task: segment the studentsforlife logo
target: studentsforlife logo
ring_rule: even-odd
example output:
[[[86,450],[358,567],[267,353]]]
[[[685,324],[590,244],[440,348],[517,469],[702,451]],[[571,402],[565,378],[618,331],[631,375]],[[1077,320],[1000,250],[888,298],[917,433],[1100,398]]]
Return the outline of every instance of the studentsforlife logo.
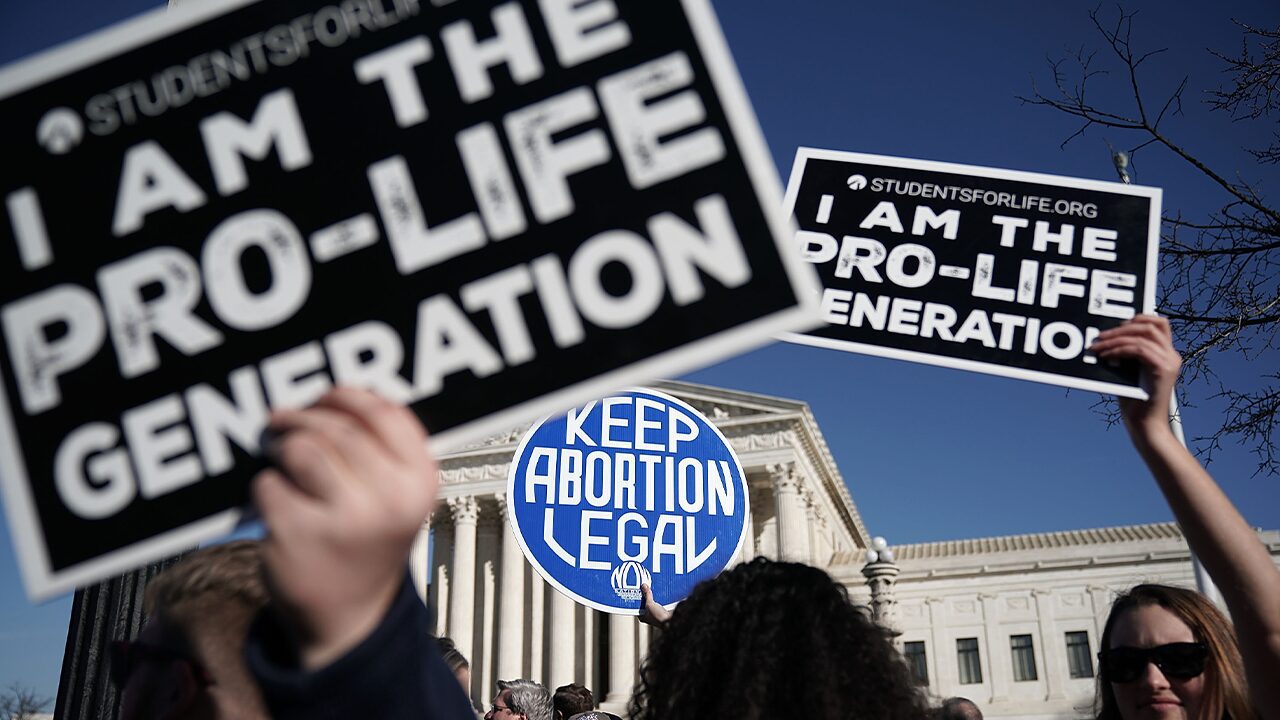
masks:
[[[657,601],[668,606],[686,597],[699,582],[716,576],[734,558],[745,536],[749,505],[745,475],[728,442],[712,423],[686,403],[655,390],[633,388],[540,421],[526,433],[512,463],[508,484],[508,520],[530,563],[551,585],[580,603],[609,613],[637,615],[641,604],[640,584],[649,584]]]

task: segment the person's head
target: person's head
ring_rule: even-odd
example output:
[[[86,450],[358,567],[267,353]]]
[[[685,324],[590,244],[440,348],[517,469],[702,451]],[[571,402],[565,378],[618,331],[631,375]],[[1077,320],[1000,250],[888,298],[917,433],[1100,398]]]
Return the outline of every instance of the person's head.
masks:
[[[983,720],[983,714],[975,702],[963,697],[951,697],[944,700],[939,707],[936,716],[939,720]]]
[[[454,641],[447,637],[439,637],[437,641],[444,661],[456,678],[463,689],[464,693],[470,693],[471,677],[469,662],[456,647]]]
[[[143,605],[148,619],[138,639],[113,645],[112,673],[121,690],[121,720],[147,720],[167,718],[266,718],[266,711],[258,689],[243,660],[243,646],[251,621],[268,602],[268,593],[262,578],[262,557],[256,541],[239,541],[202,549],[161,573],[148,584]]]
[[[639,682],[628,711],[633,720],[678,720],[731,715],[745,719],[795,717],[823,720],[856,716],[863,720],[907,720],[927,717],[927,709],[903,659],[891,642],[891,633],[873,623],[851,603],[844,588],[823,571],[808,566],[758,558],[699,585],[688,598],[681,602],[656,638],[640,670]]]
[[[1138,585],[1117,598],[1106,621],[1100,643],[1096,706],[1098,720],[1254,720],[1235,634],[1231,624],[1205,596],[1191,590],[1161,585]]]
[[[585,686],[575,683],[558,687],[553,696],[554,714],[556,720],[565,720],[574,715],[592,710],[595,706],[594,697],[591,691]]]
[[[508,681],[497,680],[498,691],[493,700],[492,706],[485,716],[486,720],[515,720],[519,717],[523,720],[552,720],[553,708],[551,693],[543,685],[527,679],[517,679]]]

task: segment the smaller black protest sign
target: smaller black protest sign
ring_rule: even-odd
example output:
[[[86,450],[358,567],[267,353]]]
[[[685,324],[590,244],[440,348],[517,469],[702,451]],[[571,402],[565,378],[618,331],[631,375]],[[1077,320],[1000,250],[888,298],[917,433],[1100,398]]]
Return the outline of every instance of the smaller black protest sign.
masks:
[[[1154,307],[1161,190],[1154,188],[972,166],[803,148],[798,150],[785,200],[800,228],[794,239],[805,260],[817,268],[823,286],[820,309],[824,325],[807,333],[785,335],[795,342],[1145,399],[1134,365],[1099,362],[1087,349],[1099,332]]]
[[[812,323],[811,270],[786,247],[790,232],[773,166],[707,0],[497,0],[425,3],[418,0],[205,0],[155,12],[0,72],[0,134],[8,143],[0,174],[0,482],[29,594],[45,597],[177,551],[231,529],[246,501],[269,408],[306,406],[335,384],[367,387],[415,409],[441,451],[653,376],[678,373]]]

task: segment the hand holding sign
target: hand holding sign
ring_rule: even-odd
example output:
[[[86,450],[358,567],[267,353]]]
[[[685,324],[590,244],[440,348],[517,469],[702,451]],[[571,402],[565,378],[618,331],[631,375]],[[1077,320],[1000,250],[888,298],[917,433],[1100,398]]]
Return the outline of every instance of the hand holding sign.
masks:
[[[413,413],[367,392],[340,388],[330,392],[308,410],[274,412],[269,425],[277,434],[268,447],[281,469],[264,470],[255,478],[253,492],[269,531],[263,548],[273,595],[296,632],[300,660],[305,668],[321,667],[353,647],[377,625],[404,579],[404,562],[414,537],[437,500],[438,476],[435,460],[426,449],[426,435]]]
[[[1173,346],[1171,329],[1167,319],[1151,315],[1139,315],[1123,325],[1102,332],[1090,349],[1101,359],[1113,361],[1124,360],[1137,360],[1142,364],[1144,384],[1150,396],[1147,401],[1125,398],[1120,399],[1122,414],[1131,435],[1140,445],[1156,433],[1169,432],[1169,417],[1170,401],[1181,367],[1181,358]]]
[[[1159,189],[980,167],[801,148],[797,153],[786,202],[801,227],[794,240],[805,260],[816,267],[824,285],[820,307],[825,325],[805,335],[788,335],[795,342],[1032,380],[1132,397],[1144,397],[1132,364],[1100,364],[1088,347],[1100,332],[1153,307],[1161,196]]]
[[[641,584],[642,604],[638,618],[640,622],[655,627],[661,627],[672,617],[672,612],[664,607],[655,600],[650,586],[646,584]]]
[[[778,199],[775,172],[707,0],[438,3],[313,0],[286,3],[211,1],[208,7],[151,15],[0,73],[0,133],[11,140],[0,176],[0,483],[30,595],[42,598],[187,548],[233,528],[259,462],[257,442],[270,408],[305,407],[336,385],[367,388],[412,407],[444,449],[648,376],[673,375],[812,322],[807,296],[814,273],[785,246],[791,231]]]

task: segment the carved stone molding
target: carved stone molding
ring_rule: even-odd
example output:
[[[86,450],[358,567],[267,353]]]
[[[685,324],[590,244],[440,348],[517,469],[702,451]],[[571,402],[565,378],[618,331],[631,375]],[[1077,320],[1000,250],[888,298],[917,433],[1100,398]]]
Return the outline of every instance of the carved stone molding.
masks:
[[[766,469],[772,480],[775,493],[799,493],[802,486],[801,479],[797,473],[795,463],[788,462],[767,465]]]
[[[749,434],[731,437],[730,442],[736,452],[748,452],[779,449],[792,447],[796,444],[794,434],[787,431],[779,431],[775,432],[753,432]]]
[[[441,471],[443,484],[448,485],[471,483],[492,482],[496,481],[505,482],[508,477],[510,462],[473,465],[463,465],[459,467],[447,467]]]
[[[460,451],[473,450],[488,447],[498,447],[516,444],[532,425],[527,423],[518,427],[492,435],[483,439],[463,446]]]
[[[477,522],[480,508],[475,498],[469,496],[450,498],[446,501],[450,509],[452,518],[455,525],[464,524],[470,524],[475,525]]]

